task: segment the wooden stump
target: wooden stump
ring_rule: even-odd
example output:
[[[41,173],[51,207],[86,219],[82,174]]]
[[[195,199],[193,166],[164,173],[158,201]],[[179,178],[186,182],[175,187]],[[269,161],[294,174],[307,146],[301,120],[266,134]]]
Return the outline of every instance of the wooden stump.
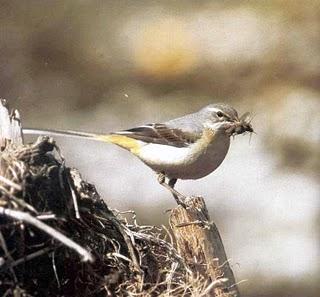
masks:
[[[170,217],[170,224],[176,239],[179,253],[185,260],[192,271],[196,274],[201,275],[204,279],[208,279],[208,283],[211,283],[212,289],[208,292],[208,296],[231,297],[239,297],[240,295],[235,280],[234,276],[229,264],[219,232],[215,224],[210,220],[204,199],[201,197],[191,197],[186,200],[187,209],[179,206],[172,210]]]

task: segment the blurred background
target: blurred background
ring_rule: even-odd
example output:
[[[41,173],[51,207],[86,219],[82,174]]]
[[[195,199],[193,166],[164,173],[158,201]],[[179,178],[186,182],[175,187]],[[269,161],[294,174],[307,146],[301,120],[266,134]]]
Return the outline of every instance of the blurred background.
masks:
[[[229,154],[220,168],[209,176],[197,181],[179,181],[176,188],[183,193],[204,195],[212,218],[218,225],[229,257],[238,281],[247,280],[239,286],[244,296],[285,296],[296,297],[320,296],[319,262],[320,258],[319,240],[320,104],[320,1],[276,1],[201,1],[197,0],[183,1],[130,1],[126,0],[112,1],[36,1],[0,0],[0,97],[7,99],[12,106],[20,110],[25,127],[68,129],[96,132],[106,132],[128,128],[144,123],[159,122],[195,111],[207,104],[217,102],[229,103],[241,113],[251,111],[256,135],[236,137],[232,142]],[[167,224],[167,215],[163,212],[174,205],[174,201],[168,192],[158,185],[154,173],[127,152],[115,146],[80,140],[56,138],[70,166],[78,167],[86,179],[94,184],[109,206],[121,210],[134,209],[138,214],[140,224]]]

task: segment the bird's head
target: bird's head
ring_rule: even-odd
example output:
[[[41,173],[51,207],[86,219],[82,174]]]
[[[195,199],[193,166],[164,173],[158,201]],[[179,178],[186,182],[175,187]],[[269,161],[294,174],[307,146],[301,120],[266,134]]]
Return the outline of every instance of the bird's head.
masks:
[[[205,117],[205,126],[210,129],[214,131],[220,131],[224,132],[229,136],[233,136],[238,134],[242,134],[247,132],[251,133],[254,132],[251,123],[250,114],[248,113],[243,114],[240,118],[238,115],[238,112],[232,107],[226,104],[212,104],[205,107],[201,110]]]

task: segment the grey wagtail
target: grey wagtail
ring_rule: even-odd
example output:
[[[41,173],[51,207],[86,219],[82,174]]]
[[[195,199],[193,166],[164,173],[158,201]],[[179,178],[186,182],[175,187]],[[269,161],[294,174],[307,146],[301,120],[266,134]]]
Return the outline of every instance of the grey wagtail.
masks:
[[[201,109],[200,111],[161,123],[156,123],[144,125],[126,130],[104,134],[97,134],[73,131],[45,130],[27,128],[22,130],[26,134],[37,134],[59,136],[68,136],[93,139],[94,140],[115,144],[129,151],[136,156],[157,173],[159,183],[165,187],[172,193],[178,204],[184,205],[183,201],[185,197],[174,189],[174,185],[178,179],[199,179],[213,172],[223,161],[228,151],[230,143],[230,137],[235,135],[253,131],[249,118],[249,113],[245,113],[243,116],[239,117],[237,111],[227,104],[211,104]]]

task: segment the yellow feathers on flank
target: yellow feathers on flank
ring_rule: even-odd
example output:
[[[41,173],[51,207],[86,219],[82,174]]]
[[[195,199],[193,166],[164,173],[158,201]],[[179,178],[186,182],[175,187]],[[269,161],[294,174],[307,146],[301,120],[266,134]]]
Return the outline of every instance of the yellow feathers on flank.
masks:
[[[138,140],[133,139],[123,135],[111,134],[107,135],[99,135],[95,137],[97,140],[101,141],[115,144],[123,148],[128,150],[132,153],[136,155],[138,154],[141,146]]]

